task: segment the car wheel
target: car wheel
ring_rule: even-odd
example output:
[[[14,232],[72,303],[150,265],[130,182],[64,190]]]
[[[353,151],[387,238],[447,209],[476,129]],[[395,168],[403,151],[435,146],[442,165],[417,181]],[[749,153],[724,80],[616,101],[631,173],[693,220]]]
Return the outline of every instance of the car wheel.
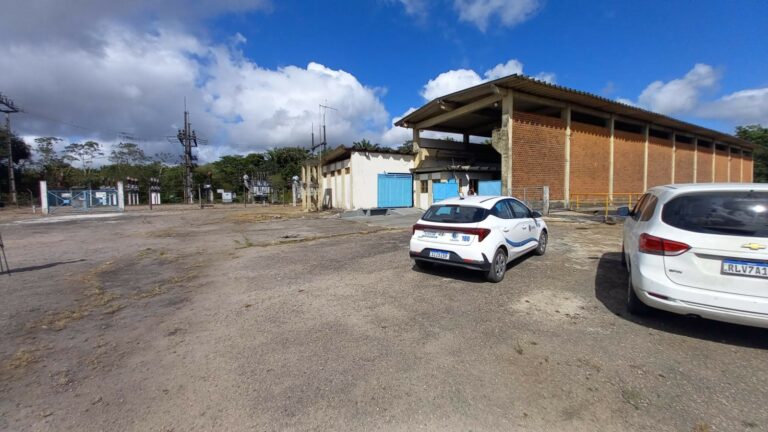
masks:
[[[626,307],[628,312],[633,315],[643,315],[649,312],[650,308],[640,300],[635,291],[632,281],[631,270],[631,266],[628,266],[627,300]]]
[[[426,261],[418,259],[415,259],[415,265],[418,269],[423,270],[431,269],[433,267],[433,263]]]
[[[504,277],[506,270],[507,260],[507,256],[505,252],[502,248],[499,248],[494,255],[490,268],[486,276],[488,281],[496,283],[502,281]]]
[[[548,243],[548,234],[546,230],[543,230],[540,235],[538,242],[539,242],[538,246],[535,250],[535,254],[539,256],[541,256],[545,254],[547,245]]]

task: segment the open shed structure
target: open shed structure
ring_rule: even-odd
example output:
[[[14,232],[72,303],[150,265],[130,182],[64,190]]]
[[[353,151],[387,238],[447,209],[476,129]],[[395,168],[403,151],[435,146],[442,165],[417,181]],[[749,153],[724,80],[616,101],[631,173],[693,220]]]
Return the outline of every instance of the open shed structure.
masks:
[[[417,155],[414,172],[419,173],[428,162],[429,152],[421,151],[420,144],[436,145],[421,138],[421,131],[433,131],[463,135],[464,148],[481,150],[480,144],[469,145],[472,136],[488,139],[497,153],[502,194],[510,194],[518,188],[548,186],[552,202],[566,204],[576,195],[603,195],[612,200],[615,195],[639,194],[651,186],[674,183],[719,182],[753,182],[752,143],[727,134],[587,93],[539,81],[520,75],[513,75],[482,84],[435,99],[398,121],[395,125],[413,129],[413,140]]]

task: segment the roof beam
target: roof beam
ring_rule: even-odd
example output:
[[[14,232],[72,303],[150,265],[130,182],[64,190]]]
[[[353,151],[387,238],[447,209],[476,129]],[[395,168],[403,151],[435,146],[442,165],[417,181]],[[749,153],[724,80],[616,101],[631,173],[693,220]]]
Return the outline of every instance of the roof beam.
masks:
[[[479,110],[500,100],[501,100],[501,95],[493,94],[468,104],[456,108],[452,110],[423,121],[412,126],[413,128],[421,130],[429,129],[431,127],[445,122],[469,113]]]

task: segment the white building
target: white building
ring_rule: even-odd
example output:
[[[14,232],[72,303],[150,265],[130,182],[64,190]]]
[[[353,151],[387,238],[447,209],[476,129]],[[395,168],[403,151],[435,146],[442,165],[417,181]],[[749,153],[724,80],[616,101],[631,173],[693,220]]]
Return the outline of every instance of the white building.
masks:
[[[413,207],[413,178],[410,170],[414,167],[414,155],[387,151],[371,151],[357,150],[341,146],[326,154],[323,159],[321,184],[319,190],[319,201],[323,208],[334,208],[348,210],[378,208]]]

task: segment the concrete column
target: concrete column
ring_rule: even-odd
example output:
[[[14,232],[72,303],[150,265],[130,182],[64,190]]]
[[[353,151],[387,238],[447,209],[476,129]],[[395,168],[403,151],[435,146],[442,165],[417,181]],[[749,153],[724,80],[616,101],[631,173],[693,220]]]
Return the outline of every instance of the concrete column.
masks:
[[[502,102],[502,130],[506,130],[506,145],[502,145],[503,149],[501,160],[502,195],[511,195],[512,191],[512,158],[513,136],[513,122],[514,100],[512,91],[508,91],[503,95]]]
[[[693,140],[694,146],[694,151],[693,176],[693,183],[697,183],[698,157],[698,138],[694,136]]]
[[[612,202],[613,199],[614,185],[614,156],[615,138],[614,134],[615,130],[615,117],[612,113],[609,119],[609,129],[610,133],[609,144],[609,171],[608,188],[609,198]]]
[[[420,143],[420,130],[415,128],[412,131],[413,135],[412,138],[413,148],[416,153],[414,160],[414,164],[415,164],[414,168],[418,167],[422,160],[422,157]]]
[[[648,165],[649,143],[649,135],[650,125],[645,125],[644,130],[644,143],[643,180],[643,193],[648,189]]]
[[[567,105],[564,111],[566,124],[565,137],[565,152],[564,175],[564,197],[565,207],[569,209],[570,203],[570,169],[571,137],[572,133],[571,128],[571,106]]]
[[[739,155],[740,153],[740,169],[739,167],[740,173],[740,182],[744,183],[744,172],[743,165],[744,151],[745,150],[741,149]]]
[[[47,195],[47,181],[39,181],[40,195],[40,202],[42,214],[46,215],[49,214],[49,207]]]
[[[463,133],[463,143],[465,146],[469,145],[470,141],[469,140],[470,135],[465,133],[464,135]]]
[[[117,185],[118,207],[120,211],[124,211],[125,209],[124,185],[122,181],[117,181]]]
[[[727,156],[728,154],[727,161],[727,182],[731,182],[732,180],[731,165],[732,157],[731,146],[727,144],[726,148]]]
[[[716,141],[713,140],[712,143],[712,182],[714,183],[716,180],[715,170],[716,168],[716,155],[717,155],[716,151],[717,145]]]
[[[671,183],[675,184],[675,171],[676,149],[676,135],[673,131],[672,136],[672,158],[671,164],[672,162],[671,173]]]

